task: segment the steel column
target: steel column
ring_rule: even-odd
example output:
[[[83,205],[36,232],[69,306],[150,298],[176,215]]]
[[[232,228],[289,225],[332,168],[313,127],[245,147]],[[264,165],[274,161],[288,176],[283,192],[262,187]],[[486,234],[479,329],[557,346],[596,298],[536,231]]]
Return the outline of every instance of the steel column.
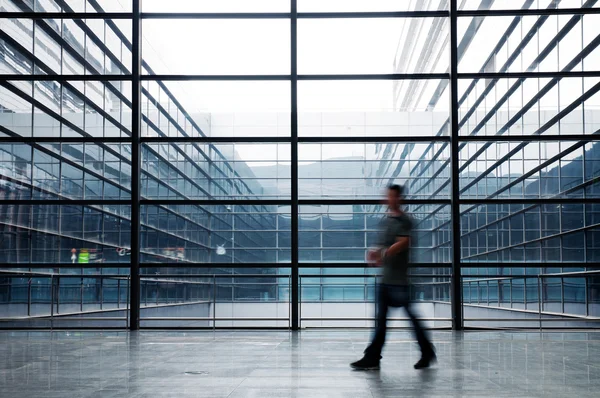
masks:
[[[141,72],[141,20],[140,16],[141,0],[133,0],[132,39],[132,144],[131,155],[132,159],[131,174],[131,242],[130,299],[130,315],[129,330],[138,330],[140,326],[140,184],[141,162],[141,145],[140,141],[142,116],[141,109],[141,82],[140,78]]]
[[[462,308],[461,273],[460,264],[461,260],[460,241],[460,215],[459,192],[460,188],[459,181],[459,156],[460,150],[459,146],[458,83],[458,29],[457,4],[458,0],[450,0],[450,105],[451,151],[451,180],[452,184],[451,197],[452,243],[452,264],[453,274],[451,292],[452,326],[454,330],[463,330]]]
[[[292,306],[291,319],[292,330],[299,330],[299,269],[298,265],[299,259],[299,253],[298,214],[299,212],[298,205],[298,118],[297,87],[298,83],[297,62],[297,21],[298,17],[297,6],[297,0],[290,0],[291,14],[290,26],[291,70],[291,198],[292,202],[291,209],[291,297]]]

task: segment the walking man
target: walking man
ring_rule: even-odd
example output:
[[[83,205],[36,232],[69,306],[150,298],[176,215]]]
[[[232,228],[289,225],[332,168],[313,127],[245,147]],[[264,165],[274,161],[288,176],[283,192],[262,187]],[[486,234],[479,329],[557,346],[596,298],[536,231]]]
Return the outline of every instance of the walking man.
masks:
[[[410,302],[408,277],[410,236],[412,228],[412,220],[401,208],[403,197],[403,187],[398,185],[390,185],[387,191],[387,203],[390,211],[382,223],[382,230],[377,249],[369,251],[368,256],[369,263],[383,266],[383,274],[377,295],[377,319],[376,330],[371,343],[365,351],[362,359],[351,364],[351,367],[357,370],[368,370],[379,369],[382,350],[385,342],[387,325],[387,316],[389,307],[404,307],[413,325],[415,335],[421,351],[421,359],[414,365],[415,369],[427,368],[437,359],[434,349],[421,324],[412,311]]]

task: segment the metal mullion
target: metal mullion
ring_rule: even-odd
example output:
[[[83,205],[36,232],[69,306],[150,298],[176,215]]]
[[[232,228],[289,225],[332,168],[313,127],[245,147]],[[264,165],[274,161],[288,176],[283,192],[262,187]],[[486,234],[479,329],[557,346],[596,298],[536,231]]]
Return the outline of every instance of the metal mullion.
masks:
[[[164,205],[168,204],[187,205],[262,205],[266,206],[279,205],[291,205],[292,201],[290,200],[262,200],[240,199],[226,199],[224,200],[216,199],[151,199],[141,198],[141,205]]]
[[[147,268],[158,268],[195,269],[206,269],[221,268],[230,269],[234,268],[247,269],[247,268],[258,269],[291,268],[291,263],[266,263],[262,262],[258,263],[216,263],[218,262],[210,263],[189,262],[185,263],[148,263],[142,262],[140,267]],[[237,276],[239,274],[222,274],[231,277]],[[212,273],[204,275],[206,277],[213,277]],[[178,275],[185,278],[186,274],[185,274]]]
[[[363,143],[367,144],[372,143],[401,143],[406,142],[410,143],[417,142],[425,142],[429,143],[434,142],[449,142],[451,137],[445,136],[381,136],[344,136],[342,137],[328,136],[326,137],[299,137],[298,139],[299,143]]]
[[[461,136],[458,140],[462,142],[499,142],[497,143],[506,142],[534,142],[557,141],[584,141],[588,142],[600,140],[600,130],[596,132],[588,134],[564,134],[540,135],[542,134],[518,136],[517,135],[497,136],[498,135]]]
[[[141,288],[140,271],[141,249],[141,206],[140,202],[141,196],[141,144],[140,140],[142,123],[142,105],[141,82],[140,77],[142,69],[141,63],[142,27],[140,16],[141,0],[132,0],[132,78],[132,119],[131,188],[131,235],[130,240],[131,244],[130,269],[130,322],[128,326],[130,330],[140,330],[140,300]]]
[[[365,262],[332,263],[310,262],[301,262],[298,264],[299,268],[325,268],[334,269],[357,268],[368,268],[369,264]],[[449,263],[413,263],[412,266],[416,268],[450,268],[452,265]],[[371,276],[376,276],[374,275],[368,275]]]
[[[449,17],[449,11],[445,10],[432,10],[430,11],[367,11],[345,12],[299,12],[296,14],[298,19],[334,19],[357,18],[361,19],[372,18],[434,18]]]
[[[308,81],[320,81],[324,80],[328,81],[361,80],[447,80],[450,76],[446,73],[406,73],[402,74],[307,74],[297,75],[297,80]],[[289,81],[293,79],[292,75],[283,75],[279,74],[271,75],[209,75],[187,74],[151,74],[149,75],[142,75],[142,80],[159,82],[170,81]]]
[[[460,160],[459,133],[458,71],[458,0],[450,0],[450,105],[450,120],[451,152],[450,156],[452,189],[451,187],[451,213],[452,227],[451,231],[452,251],[452,263],[451,306],[452,328],[455,330],[461,330],[464,328],[462,308],[463,305],[462,300],[461,256],[460,201],[459,193],[460,189],[460,181],[459,162]]]
[[[81,263],[36,263],[24,263],[20,264],[10,263],[0,263],[0,267],[3,268],[2,272],[6,272],[9,268],[21,268],[26,267],[30,269],[45,269],[50,268],[81,269],[83,268],[88,269],[92,269],[99,268],[97,263],[87,263],[89,264]],[[101,268],[130,268],[130,263],[105,263]],[[64,274],[60,274],[62,278]]]
[[[144,81],[162,82],[167,81],[287,81],[291,80],[291,76],[278,74],[276,75],[264,75],[260,74],[254,75],[209,75],[187,74],[145,74],[140,77]]]
[[[0,136],[0,143],[23,143],[27,144],[42,143],[67,143],[80,144],[91,143],[95,144],[110,143],[129,143],[132,141],[128,138],[122,137],[95,137],[91,136],[73,137],[26,137],[12,134],[16,134],[4,128],[3,127],[1,132],[11,134],[10,137]]]
[[[291,330],[298,330],[301,326],[300,312],[299,273],[299,205],[298,158],[299,143],[298,130],[298,95],[297,32],[298,17],[297,0],[290,0],[290,50],[291,72],[291,134],[291,217],[291,276],[290,274],[292,288],[291,295],[292,310],[291,314]]]
[[[188,143],[208,143],[206,144],[215,143],[291,143],[291,137],[212,137],[208,137],[204,136],[200,137],[168,137],[141,137],[141,143],[179,143],[183,144]]]
[[[299,199],[299,204],[302,205],[381,205],[381,199]],[[449,205],[452,201],[449,199],[407,199],[402,202],[406,205],[425,204],[434,204]]]
[[[34,20],[57,19],[63,20],[68,19],[68,20],[79,19],[123,19],[128,20],[132,18],[132,14],[125,12],[96,12],[92,13],[84,12],[38,12],[32,11],[14,12],[0,11],[0,19],[30,19]]]
[[[82,200],[74,199],[60,199],[56,200],[50,199],[7,199],[0,201],[1,205],[48,205],[83,206],[106,205],[127,205],[131,202],[128,200],[110,200],[80,199]]]
[[[49,74],[28,75],[24,74],[0,74],[0,80],[5,81],[5,80],[16,81],[56,81],[62,83],[72,81],[98,81],[102,82],[123,81],[131,81],[132,79],[130,75],[72,75],[66,74],[64,75],[51,73]],[[39,62],[36,58],[36,62]]]
[[[600,77],[600,71],[566,71],[549,72],[531,72],[527,71],[519,72],[489,72],[467,73],[458,73],[458,79],[471,79],[475,80],[486,79],[494,79],[498,80],[503,79],[523,79],[536,78],[540,79],[547,78],[576,77],[587,78]]]
[[[297,76],[298,80],[307,81],[322,81],[320,80],[330,81],[365,80],[449,80],[449,73],[392,73],[390,74],[302,74]]]
[[[293,14],[289,13],[273,12],[247,12],[249,13],[241,12],[232,13],[218,12],[211,13],[201,12],[141,12],[139,16],[143,19],[153,20],[162,19],[185,19],[189,20],[210,19],[259,19],[289,19]]]
[[[518,9],[496,10],[459,10],[457,15],[460,17],[483,17],[506,16],[541,16],[564,15],[579,15],[600,14],[600,8],[591,8],[585,7],[583,8],[559,8],[529,9]]]
[[[594,198],[567,198],[554,197],[550,198],[528,199],[529,198],[500,199],[492,199],[488,198],[484,199],[461,199],[459,202],[464,205],[476,205],[495,204],[499,205],[506,204],[508,205],[513,204],[532,204],[536,205],[555,204],[594,204],[598,203],[598,199]]]
[[[571,268],[581,268],[587,264],[580,262],[568,262],[564,263],[560,262],[531,263],[523,262],[506,263],[498,262],[484,262],[480,263],[476,262],[466,261],[461,264],[461,268],[507,268],[511,269],[516,268]],[[538,275],[531,274],[529,275],[500,275],[494,276],[488,275],[492,278],[503,278],[507,279],[514,278],[518,279],[529,278],[537,278]],[[549,278],[554,277],[553,274],[544,274]],[[598,272],[596,271],[580,271],[583,272]]]

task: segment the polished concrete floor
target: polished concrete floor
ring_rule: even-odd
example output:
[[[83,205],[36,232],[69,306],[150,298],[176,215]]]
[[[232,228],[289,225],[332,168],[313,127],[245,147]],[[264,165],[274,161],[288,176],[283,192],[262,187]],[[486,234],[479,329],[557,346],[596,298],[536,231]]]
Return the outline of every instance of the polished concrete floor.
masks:
[[[420,355],[408,332],[393,332],[389,338],[380,371],[360,372],[350,370],[348,363],[360,357],[369,336],[369,331],[305,331],[298,333],[271,331],[218,331],[214,332],[0,332],[0,397],[255,397],[259,398],[282,397],[446,397],[450,396],[489,397],[501,396],[520,397],[600,397],[600,333],[434,332],[439,362],[435,368],[421,372],[411,368]]]

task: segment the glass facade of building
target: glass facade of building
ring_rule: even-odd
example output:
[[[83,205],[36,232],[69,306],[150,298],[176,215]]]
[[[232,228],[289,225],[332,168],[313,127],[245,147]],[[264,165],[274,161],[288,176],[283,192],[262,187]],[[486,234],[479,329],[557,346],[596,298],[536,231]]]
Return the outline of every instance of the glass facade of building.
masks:
[[[407,188],[406,210],[414,216],[412,295],[433,327],[530,326],[527,322],[544,317],[545,326],[600,326],[600,213],[598,181],[600,173],[600,2],[589,0],[433,0],[429,1],[279,0],[244,1],[74,0],[0,0],[0,327],[85,327],[354,326],[370,320],[377,270],[366,267],[365,253],[377,240],[379,222],[387,209],[380,203],[386,184],[399,183]]]

